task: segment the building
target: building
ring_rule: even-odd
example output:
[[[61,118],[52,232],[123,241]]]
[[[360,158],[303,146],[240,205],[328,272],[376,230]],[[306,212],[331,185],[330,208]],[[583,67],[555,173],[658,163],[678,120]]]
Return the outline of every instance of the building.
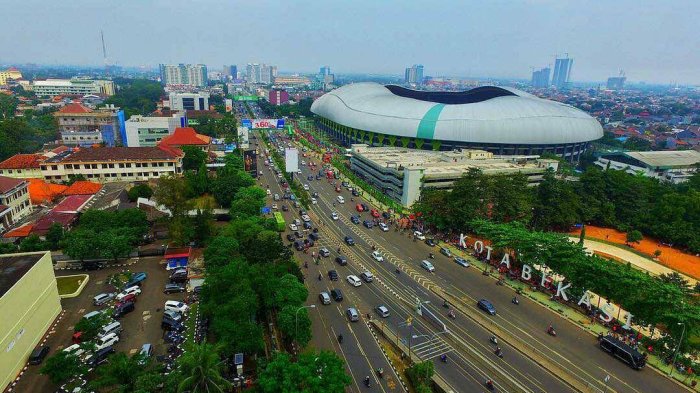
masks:
[[[177,127],[183,127],[187,126],[187,120],[185,116],[179,113],[166,117],[146,117],[139,115],[135,115],[125,122],[125,134],[126,138],[123,142],[124,145],[130,147],[156,146],[161,139],[166,136],[172,134]]]
[[[238,74],[237,65],[230,65],[228,71],[229,74],[234,80],[237,79]]]
[[[283,90],[270,90],[269,93],[269,102],[273,105],[281,105],[285,104],[289,102],[289,95],[287,91]]]
[[[519,172],[526,175],[530,185],[538,184],[548,168],[557,169],[558,160],[541,159],[537,156],[514,156],[496,157],[491,153],[481,150],[430,151],[391,147],[370,147],[365,144],[353,144],[350,162],[352,170],[360,177],[384,192],[385,194],[408,208],[420,199],[422,189],[451,189],[455,181],[471,169],[479,169],[485,174],[507,174]]]
[[[573,59],[567,57],[565,58],[557,58],[555,61],[555,66],[552,81],[552,85],[558,88],[563,88],[567,87],[570,81],[570,76],[573,63]]]
[[[308,78],[301,76],[279,76],[274,78],[274,85],[279,86],[295,86],[308,85],[312,82]]]
[[[34,81],[32,85],[32,89],[37,96],[42,97],[48,97],[60,95],[72,95],[76,96],[91,95],[113,96],[115,92],[114,83],[108,80],[96,80],[80,78],[74,78],[69,80],[65,79],[49,79],[41,81]]]
[[[252,84],[256,84],[261,83],[261,68],[260,64],[256,63],[248,63],[246,69],[246,74],[247,82]]]
[[[277,66],[271,66],[264,64],[260,68],[260,77],[256,83],[265,84],[272,84],[275,79],[277,75]]]
[[[0,176],[0,232],[7,230],[24,217],[31,213],[32,207],[29,197],[28,187],[29,183],[26,180]]]
[[[591,142],[603,137],[603,129],[596,119],[573,107],[562,103],[546,100],[513,88],[485,86],[461,92],[419,91],[393,85],[386,86],[375,83],[356,83],[346,85],[327,93],[315,100],[310,110],[319,117],[315,122],[318,128],[346,146],[355,143],[366,143],[373,145],[405,146],[411,148],[451,150],[456,149],[470,149],[485,150],[498,155],[541,155],[545,153],[552,153],[576,162]]]
[[[624,85],[626,81],[626,77],[624,76],[618,76],[616,77],[608,77],[606,85],[607,89],[612,90],[620,90],[624,89]]]
[[[320,70],[319,74],[324,76],[329,75],[331,75],[331,69],[328,65],[321,67]]]
[[[24,368],[32,351],[40,344],[43,338],[61,311],[61,306],[50,251],[33,253],[20,253],[0,255],[0,311],[4,317],[0,321],[0,344],[3,349],[0,353],[0,385],[3,389],[11,383]]]
[[[177,148],[181,148],[185,146],[194,146],[206,152],[210,149],[212,138],[208,136],[196,133],[195,129],[190,127],[183,127],[181,128],[176,128],[173,134],[165,137],[160,141],[159,145]]]
[[[544,88],[549,87],[550,70],[549,66],[538,70],[533,71],[531,85],[535,88]]]
[[[161,145],[156,147],[120,147],[86,148],[67,154],[48,159],[42,163],[41,170],[44,178],[49,181],[59,182],[68,180],[72,177],[81,175],[88,180],[99,182],[124,181],[145,181],[157,178],[164,175],[182,173],[182,160],[184,153],[176,148]]]
[[[405,83],[410,84],[414,84],[419,85],[423,83],[423,65],[416,64],[411,67],[405,69]]]
[[[169,95],[169,105],[170,109],[175,111],[190,110],[209,110],[209,93],[204,92],[194,93],[181,93],[171,92]]]
[[[17,154],[8,158],[0,163],[0,176],[22,179],[37,178],[41,178],[42,176],[40,169],[40,165],[47,157],[41,154]]]
[[[18,80],[22,79],[22,75],[20,71],[13,67],[11,67],[6,70],[0,70],[0,86],[7,85],[9,81]]]
[[[103,143],[109,146],[114,146],[121,143],[124,136],[124,115],[123,111],[113,105],[94,110],[79,103],[72,103],[65,106],[53,114],[57,120],[59,130],[63,144],[71,146],[86,146]]]
[[[620,152],[605,154],[601,155],[595,162],[596,165],[604,169],[610,169],[621,170],[634,175],[641,174],[645,176],[654,178],[676,184],[681,183],[687,180],[700,169],[700,152],[693,150],[683,150],[681,151],[650,151],[628,152]]]
[[[203,64],[182,64],[172,65],[160,64],[160,73],[161,83],[164,85],[184,85],[198,87],[206,87],[208,82],[207,66]]]

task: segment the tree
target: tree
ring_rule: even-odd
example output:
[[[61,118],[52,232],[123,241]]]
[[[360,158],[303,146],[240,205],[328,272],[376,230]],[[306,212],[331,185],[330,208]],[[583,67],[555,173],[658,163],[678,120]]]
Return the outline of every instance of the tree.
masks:
[[[212,239],[208,246],[204,250],[204,263],[208,271],[227,265],[230,261],[233,258],[239,254],[239,244],[237,240],[230,237],[218,236]]]
[[[0,97],[0,120],[9,119],[14,117],[17,108],[18,102],[17,98],[15,96],[7,94],[2,94]]]
[[[130,201],[134,202],[138,200],[138,198],[143,198],[150,199],[153,194],[153,190],[151,188],[148,184],[138,184],[128,190],[128,197]]]
[[[102,312],[99,316],[87,319],[82,317],[75,326],[74,329],[77,332],[82,332],[81,339],[82,342],[86,342],[91,340],[95,338],[103,327],[108,323],[109,323],[110,319],[108,315]]]
[[[184,378],[178,386],[177,392],[226,392],[231,388],[231,383],[222,376],[224,362],[220,358],[219,354],[220,348],[203,342],[202,344],[194,345],[179,358],[177,362],[179,367],[179,371]]]
[[[18,248],[15,244],[11,243],[6,243],[0,242],[0,254],[6,254],[13,253],[17,252]]]
[[[254,179],[247,173],[242,170],[242,161],[241,163],[241,167],[237,168],[230,167],[228,162],[225,167],[218,171],[211,186],[212,192],[218,203],[224,207],[229,207],[237,192],[242,188],[251,186],[255,184]]]
[[[40,373],[48,376],[52,383],[56,385],[60,385],[68,381],[76,375],[82,375],[87,372],[87,368],[79,358],[75,354],[63,351],[59,351],[52,356],[46,359],[44,366],[41,368]]]
[[[184,152],[183,165],[183,170],[198,170],[202,165],[206,164],[207,157],[207,153],[202,150],[198,147],[194,146],[184,146],[180,149]]]
[[[95,245],[100,244],[101,239],[94,230],[77,228],[67,234],[65,238],[63,252],[67,255],[82,262],[86,259],[93,259],[100,256],[100,249]]]
[[[532,223],[533,227],[540,229],[559,230],[564,231],[568,230],[571,226],[579,220],[580,203],[578,196],[574,193],[572,185],[568,182],[556,179],[553,170],[549,169],[543,176],[543,180],[538,187],[536,191]]]
[[[50,245],[41,240],[38,235],[32,234],[22,240],[20,244],[20,252],[29,252],[42,251],[49,250]]]
[[[431,387],[432,383],[431,379],[434,373],[434,363],[427,361],[415,364],[406,370],[407,377],[415,389],[417,393],[428,393],[432,392]]]
[[[110,390],[122,393],[129,393],[134,392],[136,383],[140,376],[144,375],[147,368],[143,365],[149,361],[144,355],[138,353],[130,357],[124,352],[118,352],[110,357],[109,362],[101,367],[97,368],[97,375],[95,379],[91,381],[90,386],[95,389],[109,387],[114,388]]]
[[[134,236],[125,228],[115,228],[101,233],[99,244],[101,250],[101,254],[103,257],[112,259],[116,262],[121,257],[127,257],[133,248],[134,240]]]
[[[345,368],[343,362],[334,352],[322,351],[318,353],[304,353],[300,354],[295,364],[289,355],[284,353],[278,353],[262,372],[258,380],[260,388],[263,393],[338,393],[344,392],[346,387],[350,385],[351,379],[345,372]]]
[[[64,234],[64,229],[62,225],[58,223],[54,223],[50,226],[45,238],[46,238],[46,242],[51,250],[56,250],[60,248],[60,242],[62,241]]]
[[[191,203],[187,197],[187,188],[183,179],[178,178],[173,175],[167,175],[159,178],[158,183],[153,195],[157,203],[161,204],[171,212],[174,217],[182,216],[191,209]]]
[[[196,213],[195,217],[192,218],[193,222],[193,227],[194,231],[192,239],[197,246],[202,247],[208,242],[212,235],[214,229],[213,226],[213,217],[211,211],[207,209],[203,210],[199,208]]]
[[[626,243],[636,243],[640,242],[643,238],[643,236],[641,232],[637,230],[631,230],[633,231],[629,231],[626,235]]]
[[[266,193],[260,187],[252,186],[242,188],[235,194],[234,199],[231,203],[230,207],[230,216],[235,217],[256,216],[260,214],[262,208],[265,204]]]
[[[285,305],[277,315],[277,324],[281,332],[291,341],[296,341],[302,348],[306,346],[310,340],[312,335],[311,328],[311,321],[306,308],[299,308],[302,306],[292,305]]]

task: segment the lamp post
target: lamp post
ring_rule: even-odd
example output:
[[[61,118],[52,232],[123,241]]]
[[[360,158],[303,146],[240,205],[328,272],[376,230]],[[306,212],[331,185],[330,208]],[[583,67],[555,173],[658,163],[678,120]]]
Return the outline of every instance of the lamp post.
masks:
[[[676,324],[678,325],[682,325],[683,327],[680,339],[679,340],[676,349],[675,349],[673,358],[671,363],[671,367],[669,372],[669,376],[671,376],[674,368],[675,366],[675,361],[681,344],[684,336],[686,326],[684,322],[680,322]]]
[[[297,337],[298,333],[298,312],[303,309],[306,308],[314,308],[317,306],[313,304],[312,305],[302,306],[297,309],[295,313],[295,338]]]

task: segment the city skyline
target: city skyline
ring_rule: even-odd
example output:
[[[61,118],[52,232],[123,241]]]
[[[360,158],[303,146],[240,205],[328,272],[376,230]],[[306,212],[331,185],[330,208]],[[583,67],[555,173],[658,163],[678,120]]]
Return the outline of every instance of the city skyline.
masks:
[[[576,60],[570,81],[604,81],[624,68],[631,82],[700,84],[700,70],[695,67],[700,57],[692,48],[700,46],[700,40],[693,31],[692,16],[700,12],[700,3],[683,0],[657,5],[652,9],[627,0],[609,4],[586,1],[576,2],[540,0],[523,0],[483,4],[446,1],[431,6],[426,14],[424,4],[358,1],[340,18],[321,18],[322,9],[305,0],[292,4],[265,2],[233,4],[219,1],[207,1],[194,11],[182,1],[125,2],[108,5],[76,0],[73,7],[30,0],[12,5],[15,17],[0,26],[0,63],[100,65],[103,61],[100,31],[104,32],[108,61],[123,66],[156,66],[161,63],[203,63],[215,69],[234,60],[240,67],[258,58],[280,66],[281,71],[314,72],[322,64],[330,64],[337,74],[363,73],[401,76],[406,67],[412,64],[425,64],[428,76],[483,77],[529,79],[532,68],[541,68],[567,53]],[[285,34],[244,27],[264,21],[284,20]],[[81,24],[63,23],[79,7],[84,18]],[[187,20],[188,30],[198,34],[180,35],[183,20]],[[234,23],[229,16],[234,14],[247,16]],[[21,22],[31,18],[41,23],[27,24]]]

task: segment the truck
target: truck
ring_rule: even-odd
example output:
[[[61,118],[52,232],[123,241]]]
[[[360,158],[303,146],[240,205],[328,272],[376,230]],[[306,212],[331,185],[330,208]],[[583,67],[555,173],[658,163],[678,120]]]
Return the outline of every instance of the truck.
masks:
[[[284,232],[286,228],[286,223],[283,216],[280,212],[274,212],[273,215],[276,222],[278,232]]]

